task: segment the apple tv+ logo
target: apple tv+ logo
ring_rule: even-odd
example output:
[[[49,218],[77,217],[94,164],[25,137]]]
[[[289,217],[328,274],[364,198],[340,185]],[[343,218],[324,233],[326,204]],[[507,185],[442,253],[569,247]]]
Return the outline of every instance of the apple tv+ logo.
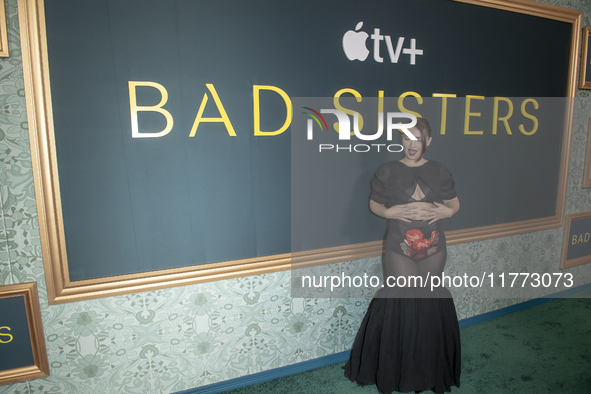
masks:
[[[374,32],[371,36],[373,43],[373,57],[376,62],[383,64],[384,60],[380,53],[380,42],[385,41],[389,57],[391,63],[398,63],[401,53],[405,55],[409,55],[410,65],[416,65],[416,56],[423,55],[423,50],[416,48],[416,38],[410,38],[410,47],[403,48],[405,37],[399,37],[395,48],[394,48],[391,37],[387,35],[380,35],[380,28],[374,28]],[[366,46],[366,41],[369,36],[366,32],[360,30],[363,25],[362,21],[355,26],[355,31],[351,30],[347,31],[343,36],[342,43],[343,49],[346,56],[350,61],[356,60],[365,61],[370,53]]]

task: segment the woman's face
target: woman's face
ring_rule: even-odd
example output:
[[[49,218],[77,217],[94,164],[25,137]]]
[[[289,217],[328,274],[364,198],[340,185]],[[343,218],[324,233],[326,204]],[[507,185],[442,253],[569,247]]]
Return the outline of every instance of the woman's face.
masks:
[[[419,129],[414,127],[409,130],[418,140],[412,140],[405,134],[403,134],[402,139],[402,143],[404,150],[405,156],[408,160],[415,161],[420,160],[422,157],[424,152],[422,140],[423,138]],[[426,146],[430,146],[429,145],[431,141],[431,137],[429,137],[426,142]]]

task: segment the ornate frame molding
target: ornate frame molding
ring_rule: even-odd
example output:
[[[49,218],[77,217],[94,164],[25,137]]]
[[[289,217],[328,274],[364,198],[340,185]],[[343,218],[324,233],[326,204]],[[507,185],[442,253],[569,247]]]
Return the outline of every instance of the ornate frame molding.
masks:
[[[30,282],[21,284],[0,286],[0,299],[20,296],[24,297],[25,306],[32,351],[33,355],[34,365],[0,371],[0,385],[13,383],[45,377],[49,376],[50,373],[44,336],[36,282]]]

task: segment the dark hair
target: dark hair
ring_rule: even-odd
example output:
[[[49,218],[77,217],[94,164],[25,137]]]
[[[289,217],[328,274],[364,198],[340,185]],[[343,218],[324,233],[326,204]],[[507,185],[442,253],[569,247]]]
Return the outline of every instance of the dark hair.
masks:
[[[428,121],[423,118],[417,117],[417,122],[414,128],[416,128],[420,131],[421,135],[422,152],[421,157],[423,157],[427,147],[427,141],[431,136],[431,127]],[[400,139],[404,138],[404,134],[402,131],[400,134]]]
[[[425,152],[427,147],[427,141],[431,136],[431,127],[429,123],[426,119],[418,117],[417,118],[417,123],[415,127],[421,132],[422,153],[423,156]]]

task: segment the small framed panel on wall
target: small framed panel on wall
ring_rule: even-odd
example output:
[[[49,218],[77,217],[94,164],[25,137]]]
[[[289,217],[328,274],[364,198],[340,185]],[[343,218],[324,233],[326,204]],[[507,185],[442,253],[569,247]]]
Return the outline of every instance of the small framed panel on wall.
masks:
[[[49,376],[49,366],[46,351],[36,283],[32,282],[20,284],[0,286],[0,385],[35,379]]]
[[[374,156],[348,178],[347,191],[327,191],[323,198],[342,205],[346,213],[327,215],[322,233],[342,236],[322,243],[293,242],[292,147],[291,134],[296,133],[295,98],[328,97],[338,104],[340,96],[401,98],[384,110],[424,111],[423,97],[438,101],[432,120],[438,143],[429,152],[452,170],[464,211],[449,221],[447,241],[452,244],[562,227],[572,126],[572,102],[558,100],[559,115],[545,122],[546,100],[575,97],[582,12],[531,1],[479,0],[456,1],[424,0],[365,1],[361,15],[357,0],[341,0],[336,14],[334,1],[192,0],[18,0],[28,121],[39,223],[49,303],[54,304],[291,269],[293,251],[309,265],[351,260],[382,254],[384,223],[368,211],[369,184],[379,162],[394,160],[398,156]],[[306,199],[320,188],[306,184]],[[313,175],[331,174],[317,169]],[[527,192],[530,198],[514,198]]]
[[[591,50],[588,45],[591,45],[591,40],[588,39],[591,34],[591,27],[586,27],[583,29],[582,40],[582,52],[581,57],[580,68],[579,89],[591,89],[591,66],[590,62]]]
[[[570,214],[566,216],[565,230],[564,233],[562,257],[560,266],[562,269],[574,267],[580,265],[586,264],[591,262],[591,211],[577,214]]]

